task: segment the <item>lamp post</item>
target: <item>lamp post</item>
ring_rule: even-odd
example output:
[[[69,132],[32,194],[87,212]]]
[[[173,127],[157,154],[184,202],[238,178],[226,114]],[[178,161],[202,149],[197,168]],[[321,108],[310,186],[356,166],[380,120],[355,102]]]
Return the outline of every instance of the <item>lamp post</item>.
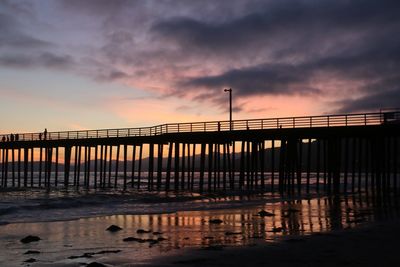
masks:
[[[232,130],[232,89],[230,88],[228,89],[224,89],[224,92],[229,92],[229,114],[230,126],[229,128],[231,132]]]

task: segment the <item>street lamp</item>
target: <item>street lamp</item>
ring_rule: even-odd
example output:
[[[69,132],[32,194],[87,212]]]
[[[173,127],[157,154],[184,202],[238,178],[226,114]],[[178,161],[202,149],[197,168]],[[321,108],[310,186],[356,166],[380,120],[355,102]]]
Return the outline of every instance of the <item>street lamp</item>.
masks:
[[[230,125],[230,131],[232,131],[232,89],[230,88],[228,89],[224,89],[224,92],[229,92],[229,113],[230,117],[229,115]]]

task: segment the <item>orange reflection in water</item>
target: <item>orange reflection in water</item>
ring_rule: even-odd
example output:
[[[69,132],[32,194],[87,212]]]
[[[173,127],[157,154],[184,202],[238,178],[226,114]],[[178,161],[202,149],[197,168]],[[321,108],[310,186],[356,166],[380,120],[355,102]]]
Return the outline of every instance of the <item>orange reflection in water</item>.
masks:
[[[386,196],[358,194],[345,197],[326,197],[278,202],[255,206],[233,209],[194,211],[187,211],[168,214],[122,215],[95,217],[70,221],[35,223],[19,223],[0,226],[0,245],[5,248],[0,254],[0,265],[12,261],[19,264],[28,257],[24,253],[29,249],[40,250],[41,254],[37,256],[38,261],[55,263],[64,262],[90,262],[94,260],[117,263],[126,262],[138,262],[145,261],[166,253],[179,253],[179,248],[188,247],[213,249],[223,246],[239,246],[256,244],[258,242],[274,242],[285,236],[296,236],[329,231],[335,229],[350,228],[364,222],[389,219],[400,216],[399,201],[397,196]],[[71,259],[70,256],[78,256],[88,252],[97,252],[104,250],[122,250],[117,253],[95,255],[91,258],[83,258]],[[30,234],[39,236],[43,239],[39,242],[27,245],[20,243],[19,239]],[[117,224],[124,229],[114,234],[104,230],[111,224]],[[274,214],[274,216],[259,217],[258,213],[261,209]],[[137,241],[127,242],[122,240],[128,237],[136,237]],[[138,229],[148,230],[150,233],[137,233]],[[210,223],[216,219],[220,219],[222,223]],[[166,240],[153,241],[160,237]]]

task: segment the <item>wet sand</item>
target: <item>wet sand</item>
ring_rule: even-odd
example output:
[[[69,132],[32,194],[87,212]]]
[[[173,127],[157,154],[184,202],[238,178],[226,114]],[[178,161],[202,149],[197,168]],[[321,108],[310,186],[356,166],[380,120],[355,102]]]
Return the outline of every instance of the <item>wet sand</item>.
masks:
[[[292,236],[284,238],[281,242],[267,244],[263,242],[247,247],[223,248],[218,248],[205,250],[193,249],[187,250],[179,255],[154,259],[150,266],[255,266],[373,266],[398,266],[399,262],[399,256],[400,220],[394,221],[377,223],[364,225],[354,229],[339,230],[326,233],[320,233],[307,236]]]
[[[291,265],[310,266],[389,266],[391,261],[396,258],[397,238],[400,234],[400,211],[399,198],[395,196],[382,198],[357,194],[346,197],[326,197],[276,202],[238,208],[191,211],[157,214],[98,216],[77,220],[0,224],[0,266],[84,266],[92,262],[99,262],[108,266],[285,266]],[[21,243],[20,239],[28,235],[38,235],[42,240],[26,244]],[[120,226],[122,230],[112,233],[105,229],[113,224]],[[261,210],[267,211],[265,216],[258,216]],[[29,250],[41,252],[36,254],[26,254]],[[37,261],[32,263],[24,262],[32,258]],[[132,237],[128,242],[123,240]]]

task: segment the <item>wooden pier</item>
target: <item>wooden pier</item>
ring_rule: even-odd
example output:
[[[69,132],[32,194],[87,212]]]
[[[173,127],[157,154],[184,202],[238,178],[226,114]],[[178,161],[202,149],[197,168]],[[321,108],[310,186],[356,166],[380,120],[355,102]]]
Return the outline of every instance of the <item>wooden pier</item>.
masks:
[[[322,190],[335,193],[359,190],[397,188],[397,180],[399,165],[400,111],[393,112],[262,119],[165,124],[152,127],[35,133],[26,133],[11,135],[0,135],[0,152],[1,188],[63,188],[72,187],[89,189],[104,188],[113,188],[167,191],[172,190],[205,191],[230,190],[297,191]]]

